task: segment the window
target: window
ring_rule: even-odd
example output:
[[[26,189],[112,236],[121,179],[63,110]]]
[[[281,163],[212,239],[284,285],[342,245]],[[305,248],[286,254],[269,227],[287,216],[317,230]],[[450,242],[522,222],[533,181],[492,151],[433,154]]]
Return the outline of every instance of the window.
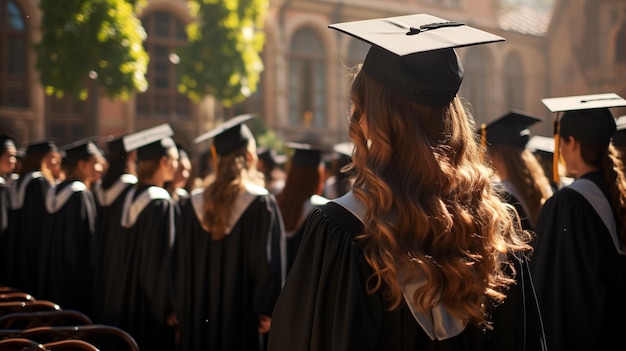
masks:
[[[149,85],[147,91],[137,95],[136,103],[137,117],[146,119],[157,118],[172,120],[181,118],[186,119],[191,117],[191,102],[185,95],[178,92],[177,88],[178,78],[174,64],[169,56],[174,53],[176,49],[187,44],[187,39],[184,24],[172,15],[163,11],[156,11],[146,16],[143,20],[143,25],[147,33],[147,37],[144,43],[145,49],[150,58],[147,75]]]
[[[472,108],[471,111],[477,121],[489,119],[487,108],[488,101],[487,86],[487,68],[492,67],[487,61],[486,53],[480,48],[469,48],[463,64],[464,68],[464,77],[459,94],[470,103]]]
[[[0,106],[7,107],[29,107],[29,94],[27,73],[28,71],[28,55],[29,45],[24,16],[21,10],[13,0],[0,0]]]
[[[324,126],[326,122],[325,114],[326,100],[325,96],[326,90],[326,72],[324,48],[320,40],[313,30],[306,28],[298,30],[294,35],[290,44],[289,73],[289,116],[290,124],[294,126]]]
[[[615,63],[626,63],[626,22],[623,22],[618,33],[615,48]]]
[[[524,70],[522,62],[518,54],[516,53],[512,53],[507,58],[505,62],[504,80],[503,84],[505,91],[505,105],[508,110],[515,109],[524,109],[525,93]]]

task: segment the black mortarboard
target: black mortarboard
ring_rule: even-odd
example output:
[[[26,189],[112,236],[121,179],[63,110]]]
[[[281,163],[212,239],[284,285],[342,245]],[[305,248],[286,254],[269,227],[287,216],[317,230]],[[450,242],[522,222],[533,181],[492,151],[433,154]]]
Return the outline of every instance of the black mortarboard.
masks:
[[[305,143],[293,142],[289,142],[285,145],[295,151],[291,157],[291,164],[297,167],[317,167],[322,161],[322,157],[324,152],[328,151],[330,147],[320,145]]]
[[[524,112],[514,110],[483,126],[483,136],[487,144],[492,145],[512,145],[524,148],[529,140],[530,131],[528,129],[529,126],[542,120],[541,118],[533,116]]]
[[[13,138],[8,135],[4,134],[0,134],[0,154],[4,153],[6,150],[11,149],[16,149],[16,147]]]
[[[122,137],[118,137],[116,138],[112,137],[107,140],[107,147],[108,155],[123,155],[127,152],[124,145],[123,135]]]
[[[453,22],[426,14],[410,15],[332,24],[329,27],[343,32],[372,45],[365,59],[362,69],[367,75],[391,92],[418,104],[439,107],[449,103],[457,93],[463,78],[463,69],[454,48],[501,41],[505,41],[502,37],[471,27],[459,22]]]
[[[253,114],[244,114],[231,118],[212,130],[208,131],[194,139],[194,143],[199,143],[213,138],[213,145],[217,154],[221,156],[227,155],[239,148],[247,145],[250,140],[255,138],[250,130],[244,123],[255,117]]]
[[[51,140],[45,140],[47,141],[42,141],[30,143],[26,148],[25,156],[26,154],[26,156],[30,155],[34,153],[40,153],[44,154],[50,152],[54,152],[58,151],[58,149],[55,142]]]
[[[171,148],[177,149],[176,144],[171,137],[166,137],[156,141],[138,148],[137,151],[137,159],[140,161],[157,160],[162,157],[167,156],[168,150],[173,149]]]
[[[626,100],[614,93],[604,93],[602,94],[595,94],[541,99],[542,103],[552,112],[556,112],[557,114],[554,124],[555,150],[554,165],[554,181],[558,183],[558,161],[560,157],[558,154],[559,135],[570,135],[581,141],[600,146],[608,146],[612,137],[616,130],[616,126],[614,118],[609,109],[611,107],[626,106]],[[564,112],[559,120],[559,112]]]
[[[102,155],[101,151],[93,141],[97,139],[97,137],[90,138],[86,138],[72,143],[59,148],[63,155],[64,161],[71,161],[84,160],[88,159],[93,156],[99,157],[103,156]]]
[[[125,151],[129,152],[154,143],[158,141],[172,136],[174,133],[170,125],[166,123],[142,130],[123,136],[122,139]],[[156,157],[159,158],[164,155]],[[148,149],[144,149],[145,152]]]
[[[274,149],[267,147],[258,147],[257,150],[257,157],[261,160],[268,162],[274,165],[278,165],[286,163],[287,159],[286,155],[279,155]]]
[[[618,117],[616,120],[616,128],[617,130],[615,134],[613,135],[612,140],[613,145],[617,147],[626,147],[626,115],[625,115]]]

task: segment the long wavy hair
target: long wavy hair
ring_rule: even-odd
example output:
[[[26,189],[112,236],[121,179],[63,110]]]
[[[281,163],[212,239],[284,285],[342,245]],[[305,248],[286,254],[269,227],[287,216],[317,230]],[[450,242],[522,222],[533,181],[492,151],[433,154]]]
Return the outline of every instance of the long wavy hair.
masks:
[[[536,226],[540,210],[545,202],[552,194],[551,185],[536,157],[529,151],[520,147],[512,145],[499,144],[497,145],[490,145],[487,149],[490,156],[498,155],[500,160],[507,171],[508,179],[513,185],[520,195],[527,208],[524,209],[533,227]]]
[[[356,147],[352,167],[355,172],[354,195],[365,204],[364,231],[357,239],[373,272],[368,281],[369,293],[381,291],[392,310],[402,303],[403,295],[398,276],[399,271],[408,272],[406,280],[410,281],[425,273],[428,283],[412,296],[416,306],[422,313],[441,302],[452,315],[485,328],[490,328],[489,307],[504,300],[506,290],[514,281],[514,271],[508,259],[512,253],[530,250],[530,233],[524,232],[516,221],[513,207],[504,203],[491,185],[492,170],[482,162],[478,144],[474,137],[475,123],[457,96],[448,106],[438,107],[421,106],[390,94],[357,67],[351,90],[353,108],[350,118],[349,134]],[[364,122],[367,129],[367,136],[361,126]]]
[[[213,240],[221,240],[227,234],[232,208],[240,192],[244,190],[246,181],[252,182],[259,185],[264,186],[262,174],[256,170],[256,158],[247,155],[256,155],[256,146],[255,142],[252,138],[248,145],[240,148],[227,155],[221,156],[219,159],[214,180],[205,187],[203,211],[202,226],[206,231],[210,233]]]
[[[589,165],[597,167],[603,172],[605,182],[609,185],[609,201],[616,218],[617,227],[619,231],[618,235],[621,246],[626,246],[626,179],[624,173],[624,167],[617,150],[613,145],[601,146],[584,142],[577,139],[581,145],[581,154],[583,161]],[[563,140],[567,139],[571,135],[560,135]]]
[[[324,187],[325,172],[323,164],[315,166],[295,166],[289,163],[287,170],[285,184],[281,191],[277,197],[277,201],[284,223],[286,231],[290,232],[297,229],[302,220],[304,204],[313,195],[321,195]]]

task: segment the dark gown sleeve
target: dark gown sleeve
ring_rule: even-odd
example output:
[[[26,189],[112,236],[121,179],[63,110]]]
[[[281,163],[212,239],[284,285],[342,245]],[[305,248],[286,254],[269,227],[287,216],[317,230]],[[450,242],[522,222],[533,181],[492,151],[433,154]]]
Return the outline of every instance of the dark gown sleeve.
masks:
[[[619,258],[603,223],[591,205],[576,191],[565,188],[549,199],[541,211],[537,227],[537,246],[531,261],[531,267],[534,277],[550,350],[590,350],[597,349],[602,341],[601,336],[605,329],[614,327],[603,321],[604,315],[617,306],[612,302],[607,300],[607,285],[615,281],[623,281],[615,271],[620,264],[615,260]],[[618,298],[623,300],[624,296]]]

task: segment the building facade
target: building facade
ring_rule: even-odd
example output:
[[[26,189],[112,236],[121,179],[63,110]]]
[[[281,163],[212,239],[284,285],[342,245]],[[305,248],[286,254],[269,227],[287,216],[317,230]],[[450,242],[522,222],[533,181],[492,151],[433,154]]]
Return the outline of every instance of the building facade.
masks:
[[[176,66],[170,55],[187,42],[185,26],[193,21],[186,0],[149,0],[139,15],[148,35],[145,44],[150,60],[148,75],[149,87],[145,93],[136,94],[126,101],[113,101],[99,95],[94,83],[90,88],[90,97],[85,101],[68,98],[58,99],[46,95],[39,81],[31,45],[41,38],[39,27],[42,17],[36,0],[0,0],[0,130],[13,134],[20,146],[29,141],[52,137],[62,144],[93,135],[119,135],[165,122],[170,123],[176,134],[175,139],[197,156],[206,149],[207,145],[193,145],[192,139],[221,121],[240,113],[256,112],[266,128],[275,131],[279,138],[291,141],[314,140],[331,143],[347,140],[347,114],[349,103],[345,78],[350,68],[363,60],[369,46],[326,27],[332,23],[387,16],[426,13],[449,20],[459,21],[504,37],[506,42],[458,49],[465,71],[465,78],[460,92],[479,123],[492,120],[514,108],[545,117],[547,122],[552,117],[540,102],[541,98],[593,93],[614,92],[626,97],[626,2],[622,0],[554,0],[552,7],[543,9],[509,5],[496,0],[271,0],[265,26],[266,40],[263,55],[265,69],[257,92],[244,102],[226,110],[213,98],[207,97],[200,103],[193,103],[176,90]],[[551,135],[551,123],[542,123],[532,129],[536,134]],[[616,115],[626,114],[626,109],[617,109]]]

